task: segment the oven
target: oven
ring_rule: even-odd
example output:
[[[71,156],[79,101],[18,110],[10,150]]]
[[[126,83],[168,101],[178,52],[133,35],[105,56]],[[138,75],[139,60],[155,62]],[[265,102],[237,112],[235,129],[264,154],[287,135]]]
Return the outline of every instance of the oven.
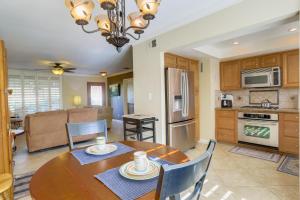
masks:
[[[279,129],[278,114],[262,113],[247,113],[239,112],[238,115],[238,140],[244,142],[252,143],[257,144],[274,147],[278,147],[279,145]]]
[[[251,88],[270,87],[278,87],[281,85],[280,72],[280,67],[272,67],[270,68],[263,68],[259,69],[245,70],[241,72],[242,87],[245,88]]]

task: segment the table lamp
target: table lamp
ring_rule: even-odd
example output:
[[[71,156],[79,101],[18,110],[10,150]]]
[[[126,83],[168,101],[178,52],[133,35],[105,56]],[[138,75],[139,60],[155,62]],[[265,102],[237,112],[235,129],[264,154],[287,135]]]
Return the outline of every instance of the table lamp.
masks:
[[[73,104],[77,107],[79,107],[81,104],[81,96],[74,96],[73,100]]]

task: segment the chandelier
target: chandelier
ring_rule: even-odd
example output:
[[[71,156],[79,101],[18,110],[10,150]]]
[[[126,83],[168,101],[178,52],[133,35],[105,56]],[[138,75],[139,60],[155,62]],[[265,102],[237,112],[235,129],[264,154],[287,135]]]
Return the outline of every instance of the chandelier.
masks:
[[[149,25],[151,20],[155,19],[155,14],[157,13],[160,0],[135,0],[136,3],[139,10],[139,12],[133,12],[128,15],[128,19],[130,23],[130,26],[126,27],[126,19],[125,0],[98,0],[102,9],[103,9],[108,13],[104,14],[101,14],[95,17],[95,21],[98,27],[97,29],[93,30],[88,30],[84,27],[88,25],[92,17],[92,13],[95,6],[94,2],[91,0],[65,0],[65,4],[70,11],[71,16],[74,18],[76,24],[80,25],[83,31],[87,33],[91,33],[100,32],[103,37],[105,37],[107,42],[115,46],[118,52],[120,52],[122,47],[130,41],[129,37],[139,41],[141,35],[144,31]]]

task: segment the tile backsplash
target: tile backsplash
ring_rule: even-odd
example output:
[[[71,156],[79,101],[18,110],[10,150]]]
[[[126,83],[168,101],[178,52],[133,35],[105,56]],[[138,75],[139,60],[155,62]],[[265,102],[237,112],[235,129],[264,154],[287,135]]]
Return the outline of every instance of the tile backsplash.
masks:
[[[234,95],[233,96],[233,106],[235,107],[239,107],[243,106],[250,105],[249,98],[250,100],[250,91],[267,91],[265,92],[256,92],[251,94],[252,96],[252,102],[257,102],[263,99],[271,98],[269,100],[274,102],[277,97],[277,92],[270,92],[269,93],[270,89],[243,89],[245,90],[233,91],[229,91],[225,92],[225,93]],[[278,97],[279,103],[279,108],[285,109],[286,108],[291,108],[298,109],[298,96],[299,92],[298,89],[278,89],[279,99]],[[217,90],[215,92],[215,99],[216,107],[220,107],[221,103],[220,98],[222,92]],[[271,89],[274,90],[276,89]]]

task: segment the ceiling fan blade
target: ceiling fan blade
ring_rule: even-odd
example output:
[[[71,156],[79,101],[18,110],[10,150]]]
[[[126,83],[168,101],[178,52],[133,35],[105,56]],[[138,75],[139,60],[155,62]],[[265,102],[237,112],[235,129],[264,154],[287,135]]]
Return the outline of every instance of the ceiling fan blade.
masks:
[[[64,68],[64,70],[76,70],[76,68]]]
[[[76,73],[73,71],[65,71],[63,72],[70,73]]]

